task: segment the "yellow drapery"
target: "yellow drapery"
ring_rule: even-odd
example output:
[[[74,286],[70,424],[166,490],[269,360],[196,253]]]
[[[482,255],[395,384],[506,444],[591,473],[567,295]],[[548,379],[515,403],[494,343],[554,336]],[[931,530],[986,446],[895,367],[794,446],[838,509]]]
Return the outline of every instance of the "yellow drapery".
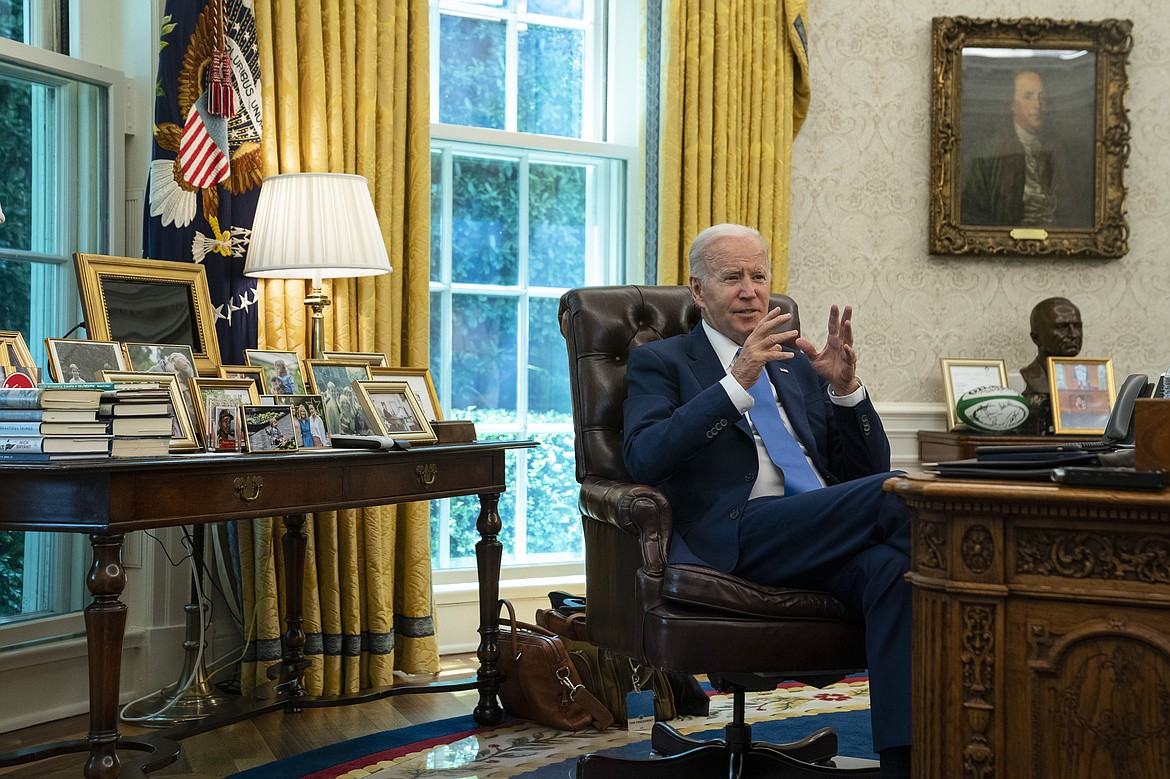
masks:
[[[355,173],[367,177],[394,271],[388,275],[325,284],[333,304],[326,308],[325,343],[336,351],[384,351],[393,365],[427,365],[429,321],[429,113],[427,0],[254,0],[262,78],[265,175],[303,171]],[[393,671],[436,672],[439,668],[432,604],[428,503],[314,514],[310,519],[304,591],[307,653],[312,662],[304,681],[309,694],[334,694],[393,683]],[[282,522],[272,519],[240,523],[240,550],[249,632],[255,636],[255,660],[244,663],[245,688],[265,682],[265,669],[279,659],[284,610]],[[268,281],[260,283],[260,348],[306,353],[305,282]]]
[[[808,66],[806,45],[807,0],[669,0],[664,41],[663,114],[660,159],[658,284],[686,284],[690,274],[685,254],[694,235],[714,223],[737,222],[757,228],[772,247],[773,291],[785,291],[787,283],[792,141],[807,113],[809,98]]]

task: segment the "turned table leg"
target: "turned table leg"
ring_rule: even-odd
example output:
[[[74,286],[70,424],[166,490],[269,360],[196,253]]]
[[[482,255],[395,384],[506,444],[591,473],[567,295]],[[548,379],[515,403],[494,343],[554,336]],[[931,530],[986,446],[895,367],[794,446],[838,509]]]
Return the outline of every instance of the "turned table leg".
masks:
[[[497,698],[500,685],[498,612],[499,586],[502,557],[502,546],[497,537],[503,525],[498,510],[499,493],[479,494],[481,510],[477,522],[477,529],[482,539],[476,544],[480,615],[480,642],[477,653],[480,665],[478,676],[480,694],[479,703],[473,711],[474,718],[480,725],[493,725],[502,721],[502,711]]]
[[[287,515],[283,519],[286,530],[282,539],[285,567],[286,609],[286,630],[282,636],[282,658],[277,689],[285,695],[287,700],[286,712],[297,713],[301,711],[300,699],[307,695],[302,682],[303,671],[309,666],[304,653],[306,635],[303,629],[303,587],[307,545],[307,535],[305,531],[307,515],[302,513]]]
[[[120,599],[127,582],[121,559],[124,534],[90,534],[93,559],[87,578],[87,586],[93,600],[84,610],[88,651],[90,727],[86,741],[90,744],[90,755],[84,769],[86,779],[112,779],[120,774],[120,763],[116,750],[120,735],[118,728],[118,698],[120,682],[120,671],[127,607]]]

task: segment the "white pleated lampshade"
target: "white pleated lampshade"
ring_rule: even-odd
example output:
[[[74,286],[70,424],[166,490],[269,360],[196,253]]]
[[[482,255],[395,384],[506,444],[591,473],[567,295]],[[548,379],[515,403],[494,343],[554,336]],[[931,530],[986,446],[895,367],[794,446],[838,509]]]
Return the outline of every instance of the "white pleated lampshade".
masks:
[[[261,185],[244,272],[249,277],[315,279],[376,275],[392,271],[366,179],[357,175],[332,173],[295,173],[266,177]]]

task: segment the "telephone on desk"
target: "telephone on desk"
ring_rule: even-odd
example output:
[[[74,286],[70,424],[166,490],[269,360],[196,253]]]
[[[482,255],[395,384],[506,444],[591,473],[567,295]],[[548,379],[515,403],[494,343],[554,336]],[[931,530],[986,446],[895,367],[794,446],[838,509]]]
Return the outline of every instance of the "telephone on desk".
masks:
[[[1131,374],[1124,382],[1111,409],[1102,437],[1097,441],[1056,444],[981,446],[975,448],[975,458],[934,464],[931,470],[944,477],[1052,481],[1083,486],[1128,489],[1160,489],[1170,486],[1170,478],[1166,471],[1135,471],[1134,466],[1134,432],[1133,417],[1136,400],[1154,395],[1155,387],[1145,374]],[[1170,381],[1164,374],[1157,389],[1166,386]]]

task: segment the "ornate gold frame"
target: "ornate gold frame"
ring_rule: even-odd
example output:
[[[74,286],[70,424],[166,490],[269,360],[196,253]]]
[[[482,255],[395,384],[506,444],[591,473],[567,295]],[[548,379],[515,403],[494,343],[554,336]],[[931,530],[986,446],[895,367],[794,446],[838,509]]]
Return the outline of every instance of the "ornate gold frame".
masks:
[[[1104,433],[1106,419],[1116,398],[1116,391],[1111,359],[1095,359],[1076,357],[1051,357],[1046,358],[1054,429],[1055,434],[1100,435]],[[1084,395],[1095,408],[1096,414],[1101,420],[1101,426],[1078,424],[1077,412],[1074,403],[1078,394]],[[1080,390],[1068,381],[1069,373],[1074,373],[1078,367],[1086,367],[1090,383]],[[1104,373],[1104,381],[1099,381],[1100,373]],[[1092,372],[1099,373],[1096,378],[1091,377]]]
[[[961,17],[935,17],[932,22],[931,181],[929,252],[941,255],[1001,255],[1118,258],[1128,252],[1128,226],[1126,220],[1124,170],[1129,156],[1130,124],[1124,104],[1128,85],[1126,67],[1132,44],[1130,20],[1111,19],[1089,22],[1035,18],[1007,19],[977,19]],[[1017,58],[1021,68],[1027,56],[1048,49],[1087,51],[1095,56],[1094,87],[1092,225],[1050,228],[964,224],[960,212],[964,98],[962,50],[969,48],[1021,50],[1019,59],[1005,51],[1005,67]]]
[[[436,436],[413,390],[406,381],[366,380],[353,380],[352,385],[360,402],[368,424],[380,435],[418,443],[435,443]],[[419,430],[413,431],[395,431],[390,429],[375,404],[374,395],[400,395],[409,407],[411,420]]]
[[[196,343],[184,344],[191,347],[197,372],[202,375],[216,375],[220,356],[206,271],[201,264],[76,253],[74,258],[88,336],[90,340],[156,343],[184,343],[173,339],[175,321],[189,328]],[[105,287],[110,281],[141,285],[144,290],[153,287],[162,289],[178,287],[185,290],[189,316],[182,314],[168,322],[146,321],[141,317],[144,307],[136,306],[135,313],[140,317],[134,324],[141,329],[130,331],[129,323],[119,320],[117,311],[112,322]]]

